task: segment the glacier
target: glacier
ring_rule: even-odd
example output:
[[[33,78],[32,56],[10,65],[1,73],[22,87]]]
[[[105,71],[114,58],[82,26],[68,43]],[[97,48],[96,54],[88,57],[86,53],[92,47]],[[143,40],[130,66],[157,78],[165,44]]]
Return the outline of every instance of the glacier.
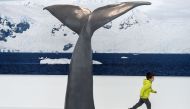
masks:
[[[24,26],[19,27],[22,29],[9,29],[11,27],[0,24],[0,51],[29,52],[59,52],[68,53],[72,52],[76,43],[78,36],[72,31],[66,27],[59,21],[55,18],[51,16],[49,12],[42,10],[46,6],[56,4],[68,4],[79,5],[83,7],[87,7],[92,10],[104,5],[113,3],[117,3],[121,1],[111,0],[58,0],[26,0],[22,1],[0,1],[0,13],[1,17],[6,16],[9,20],[10,24],[14,24],[18,25],[24,21]],[[139,8],[132,10],[128,13],[102,27],[101,29],[94,33],[92,42],[93,52],[98,53],[184,53],[190,53],[190,45],[189,28],[190,24],[188,20],[186,21],[176,20],[170,19],[166,21],[158,20],[151,16],[149,12],[143,7],[139,7]]]

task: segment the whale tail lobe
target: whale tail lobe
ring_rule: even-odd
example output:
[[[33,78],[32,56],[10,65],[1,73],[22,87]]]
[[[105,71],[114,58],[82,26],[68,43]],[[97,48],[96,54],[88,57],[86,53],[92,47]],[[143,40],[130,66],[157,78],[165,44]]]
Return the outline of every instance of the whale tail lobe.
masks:
[[[135,1],[131,2],[125,2],[117,4],[109,5],[98,8],[93,11],[91,15],[90,21],[95,23],[91,23],[92,31],[94,31],[103,26],[109,22],[110,22],[120,16],[124,14],[134,8],[138,6],[145,5],[149,5],[152,3],[148,2],[138,1]]]
[[[88,9],[79,7],[80,6],[68,5],[54,5],[50,6],[43,8],[49,11],[49,12],[65,25],[72,30],[78,34],[80,33],[84,25],[86,20],[91,12]]]

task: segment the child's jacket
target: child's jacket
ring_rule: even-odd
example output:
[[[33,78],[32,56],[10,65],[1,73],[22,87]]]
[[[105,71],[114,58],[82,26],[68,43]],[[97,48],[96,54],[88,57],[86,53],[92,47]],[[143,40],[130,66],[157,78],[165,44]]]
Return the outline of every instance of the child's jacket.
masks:
[[[152,87],[152,82],[149,80],[145,79],[143,82],[143,87],[141,88],[140,97],[140,98],[147,99],[149,98],[150,92],[155,93],[157,92],[153,90]]]

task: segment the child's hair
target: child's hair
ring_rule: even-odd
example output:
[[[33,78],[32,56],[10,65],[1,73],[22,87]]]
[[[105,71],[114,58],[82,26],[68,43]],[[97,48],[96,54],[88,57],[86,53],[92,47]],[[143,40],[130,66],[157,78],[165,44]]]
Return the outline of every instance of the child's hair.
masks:
[[[154,73],[150,72],[149,71],[146,75],[147,80],[151,79],[154,75]]]

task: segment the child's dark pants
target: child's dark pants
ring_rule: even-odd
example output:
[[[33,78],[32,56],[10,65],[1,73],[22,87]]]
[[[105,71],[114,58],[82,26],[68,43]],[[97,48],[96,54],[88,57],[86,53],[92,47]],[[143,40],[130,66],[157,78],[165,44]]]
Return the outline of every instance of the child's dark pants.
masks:
[[[150,99],[144,99],[140,98],[137,104],[132,107],[131,109],[136,109],[142,105],[144,102],[146,104],[147,108],[147,109],[151,109],[151,104],[149,100]]]

